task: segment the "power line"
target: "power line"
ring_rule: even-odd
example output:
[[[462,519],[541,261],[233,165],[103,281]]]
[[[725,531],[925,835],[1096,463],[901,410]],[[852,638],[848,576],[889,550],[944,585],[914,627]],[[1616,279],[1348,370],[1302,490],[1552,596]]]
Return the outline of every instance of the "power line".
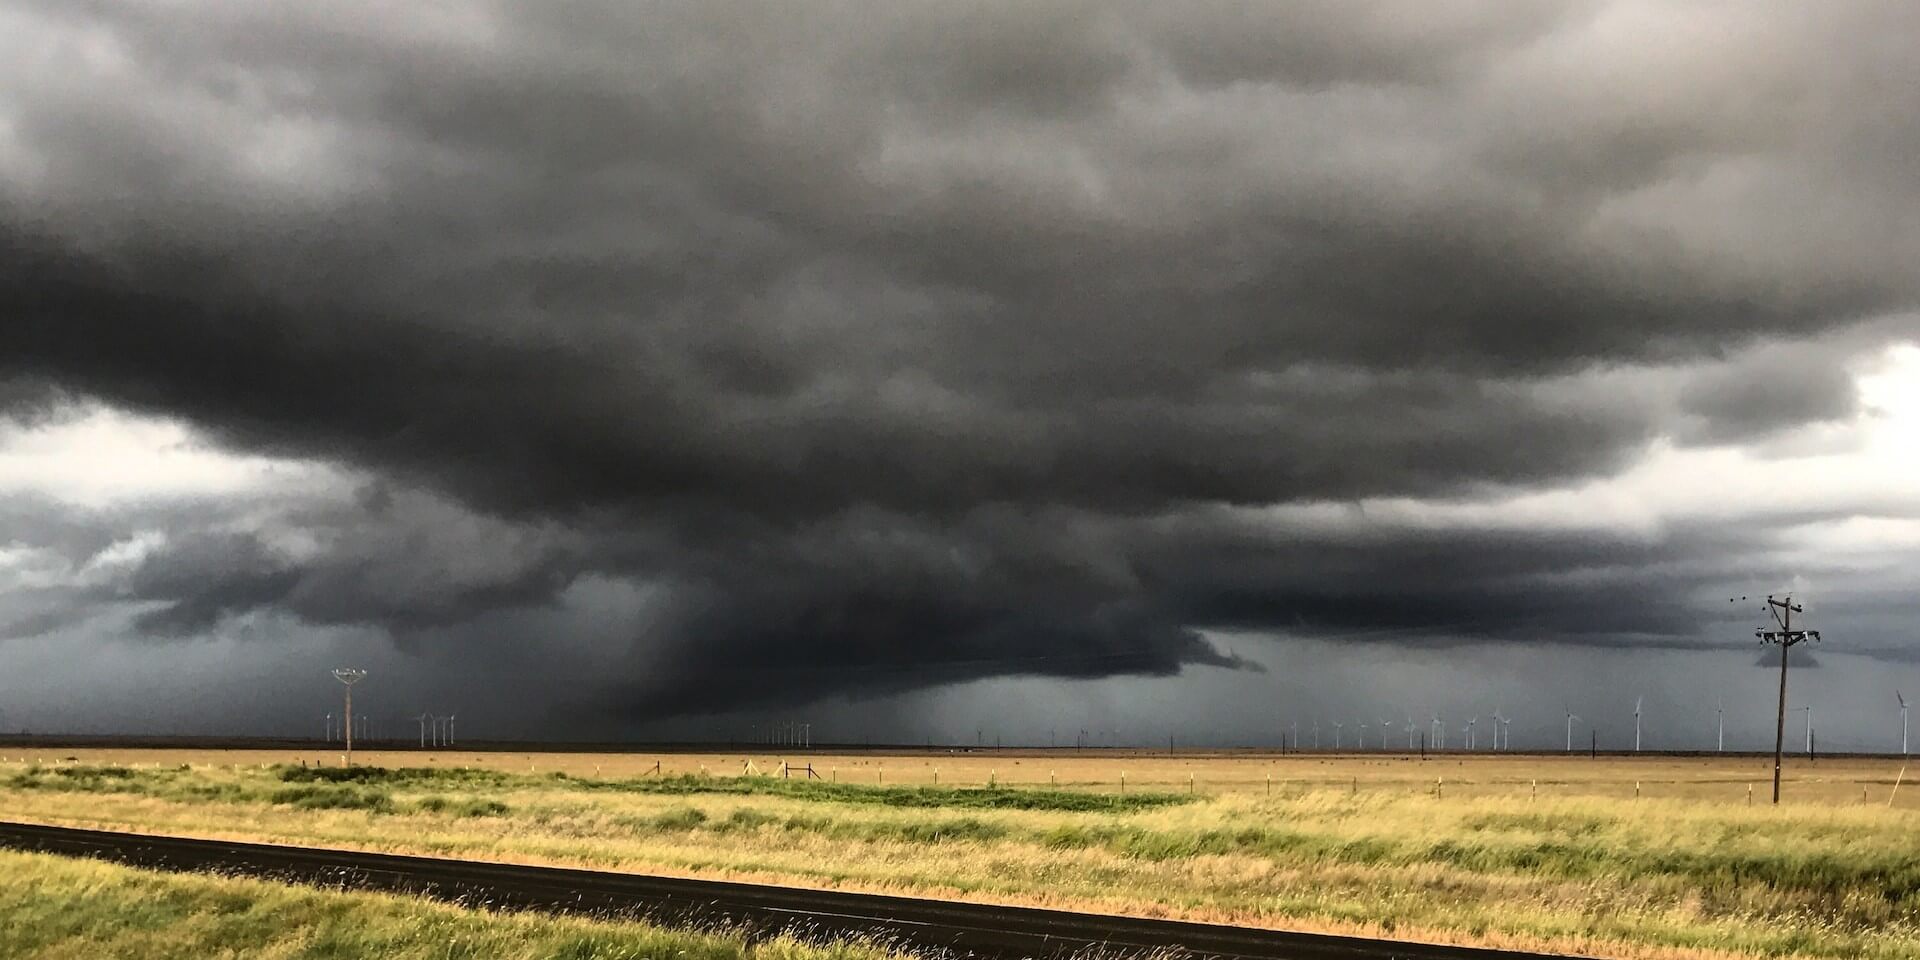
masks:
[[[366,675],[366,670],[351,668],[340,668],[332,671],[333,676],[345,686],[345,704],[344,721],[346,756],[346,766],[351,767],[353,736],[351,691],[354,684],[364,679]]]
[[[1778,645],[1781,649],[1775,756],[1772,801],[1775,805],[1779,804],[1787,695],[1787,673],[1790,648],[1800,643],[1822,639],[1818,631],[1792,629],[1792,615],[1803,611],[1803,607],[1793,602],[1791,596],[1777,599],[1770,595],[1766,599],[1766,609],[1779,629],[1775,630],[1756,630],[1755,635],[1761,642]],[[1811,722],[1809,709],[1808,723],[1809,749],[1811,754]]]

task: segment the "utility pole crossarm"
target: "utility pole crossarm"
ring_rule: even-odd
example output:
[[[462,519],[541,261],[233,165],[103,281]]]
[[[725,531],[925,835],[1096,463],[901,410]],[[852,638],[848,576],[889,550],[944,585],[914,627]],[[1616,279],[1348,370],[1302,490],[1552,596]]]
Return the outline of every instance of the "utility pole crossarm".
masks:
[[[332,675],[345,686],[345,703],[344,724],[346,755],[346,765],[351,768],[353,738],[353,721],[351,691],[354,684],[364,679],[367,675],[365,670],[353,668],[340,668],[332,671]]]
[[[1773,779],[1773,804],[1778,805],[1780,801],[1784,739],[1785,716],[1787,711],[1787,682],[1790,647],[1804,642],[1821,640],[1820,631],[1793,629],[1793,614],[1805,612],[1803,606],[1794,602],[1791,597],[1777,598],[1769,594],[1765,599],[1765,609],[1779,629],[1773,630],[1760,629],[1755,631],[1756,638],[1763,643],[1781,647]],[[1809,753],[1811,753],[1811,714],[1808,710]],[[1747,598],[1729,598],[1736,603]]]

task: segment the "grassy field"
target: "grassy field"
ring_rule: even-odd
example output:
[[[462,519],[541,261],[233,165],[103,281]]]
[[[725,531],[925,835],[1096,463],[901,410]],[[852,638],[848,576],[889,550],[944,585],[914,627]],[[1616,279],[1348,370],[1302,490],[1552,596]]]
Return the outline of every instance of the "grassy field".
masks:
[[[1342,932],[1647,958],[1786,956],[1901,958],[1920,956],[1920,819],[1906,791],[1886,805],[1898,765],[1845,759],[1793,770],[1787,806],[1770,807],[1759,760],[1502,758],[1056,756],[1000,754],[811,757],[823,781],[739,775],[747,757],[398,753],[362,757],[385,765],[345,771],[318,756],[71,752],[37,766],[16,756],[0,766],[0,802],[10,818],[56,823],[933,895]],[[754,757],[752,769],[778,772],[780,761]]]
[[[808,945],[789,939],[747,945],[736,937],[660,930],[636,923],[476,911],[418,899],[368,893],[348,893],[228,877],[161,874],[115,865],[35,854],[0,852],[0,958],[190,960],[216,957],[413,960],[555,958],[570,960],[670,957],[693,960],[886,960],[887,952],[857,944]]]
[[[1431,795],[1438,780],[1444,795],[1575,797],[1668,798],[1744,804],[1750,787],[1757,805],[1770,799],[1771,756],[1601,756],[1444,753],[1424,760],[1397,753],[1310,754],[1201,753],[1095,750],[1032,750],[824,754],[714,753],[614,754],[380,749],[356,751],[356,763],[389,767],[456,767],[605,779],[692,775],[731,777],[750,771],[779,777],[783,763],[791,763],[798,778],[807,764],[828,782],[897,786],[1051,786],[1095,792],[1141,789],[1212,794],[1318,787]],[[0,770],[7,763],[221,767],[279,763],[336,766],[343,760],[338,750],[262,750],[43,748],[0,744]],[[1897,758],[1807,759],[1787,758],[1785,801],[1798,804],[1886,803],[1903,763]],[[1909,782],[1893,796],[1895,808],[1920,811],[1920,792]]]

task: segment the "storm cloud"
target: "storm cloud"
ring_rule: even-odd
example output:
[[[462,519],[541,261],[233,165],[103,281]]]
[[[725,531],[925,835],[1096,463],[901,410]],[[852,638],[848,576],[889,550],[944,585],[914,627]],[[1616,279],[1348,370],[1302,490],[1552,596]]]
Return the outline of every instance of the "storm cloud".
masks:
[[[1256,667],[1207,636],[1226,627],[1381,639],[1683,643],[1724,626],[1701,598],[1846,568],[1840,560],[1784,559],[1795,529],[1860,515],[1911,517],[1912,501],[1861,496],[1634,523],[1539,506],[1543,497],[1630,474],[1664,451],[1806,445],[1867,416],[1856,379],[1890,345],[1913,339],[1920,302],[1920,125],[1912,109],[1920,10],[1895,2],[1764,10],[1736,4],[858,4],[475,4],[0,4],[0,405],[23,426],[94,408],[180,423],[211,449],[319,466],[311,484],[242,497],[161,499],[116,512],[6,503],[4,539],[54,572],[15,582],[11,632],[26,634],[114,608],[152,640],[200,635],[252,613],[382,629],[403,651],[496,633],[526,611],[557,611],[584,581],[628,583],[647,599],[617,640],[572,621],[521,641],[531,650],[612,647],[572,694],[591,710],[650,718],[840,694],[877,695],[1009,674],[1074,677]],[[143,529],[152,534],[111,568],[87,565]],[[1531,509],[1552,518],[1518,528],[1501,513]]]

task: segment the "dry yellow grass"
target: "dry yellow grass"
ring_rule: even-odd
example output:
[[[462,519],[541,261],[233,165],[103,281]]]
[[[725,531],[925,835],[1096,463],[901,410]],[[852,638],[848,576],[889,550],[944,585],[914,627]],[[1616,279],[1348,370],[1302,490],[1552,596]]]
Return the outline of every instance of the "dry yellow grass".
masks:
[[[662,775],[738,776],[750,761],[758,773],[778,775],[783,762],[802,767],[810,762],[820,777],[863,784],[970,786],[998,784],[1117,791],[1124,776],[1127,788],[1182,792],[1190,787],[1205,794],[1336,787],[1426,795],[1438,788],[1448,797],[1523,796],[1566,797],[1669,798],[1745,804],[1750,786],[1755,805],[1770,801],[1771,757],[1639,756],[1439,754],[1424,760],[1400,754],[1274,754],[1242,752],[1168,754],[1144,751],[1021,751],[805,753],[744,752],[619,754],[430,750],[356,750],[356,762],[383,767],[435,766],[620,779],[650,775],[658,763]],[[1905,763],[1899,757],[1807,759],[1787,758],[1783,801],[1795,804],[1886,803],[1891,795],[1896,809],[1920,810],[1920,791],[1909,781],[1896,792],[1892,788]],[[81,764],[243,767],[282,763],[334,766],[342,762],[340,750],[269,750],[0,747],[4,761],[56,763],[70,757]]]
[[[316,960],[378,957],[384,960],[544,960],[563,956],[575,960],[631,960],[669,956],[682,960],[889,960],[892,953],[855,943],[813,945],[785,937],[750,945],[738,936],[666,931],[635,922],[488,912],[400,896],[320,890],[231,877],[169,875],[104,863],[0,851],[0,958],[7,960],[85,960],[235,957]]]
[[[281,777],[260,764],[298,759],[288,753],[63,751],[60,755],[140,767],[169,784],[141,794],[107,784],[82,795],[44,775],[31,788],[0,764],[0,796],[11,816],[47,822],[860,889],[1641,958],[1792,956],[1906,958],[1920,954],[1920,817],[1908,802],[1885,806],[1896,764],[1846,759],[1795,770],[1784,808],[1767,806],[1761,761],[1678,758],[1449,757],[1426,761],[1371,757],[896,755],[813,757],[814,769],[847,783],[928,784],[936,767],[942,784],[1045,784],[1049,771],[1064,788],[1113,792],[1123,768],[1130,788],[1183,792],[1192,773],[1195,802],[1126,812],[909,807],[771,792],[655,792],[651,775],[632,783],[584,783],[553,774],[621,781],[654,768],[732,775],[745,765],[743,755],[373,753],[360,760],[445,770],[461,766],[506,771],[504,777],[433,777],[385,784],[379,809],[303,809],[266,799]],[[458,815],[483,801],[505,804],[492,815]],[[779,758],[753,756],[756,769],[778,770]],[[1748,782],[1757,784],[1754,807],[1743,801]]]

